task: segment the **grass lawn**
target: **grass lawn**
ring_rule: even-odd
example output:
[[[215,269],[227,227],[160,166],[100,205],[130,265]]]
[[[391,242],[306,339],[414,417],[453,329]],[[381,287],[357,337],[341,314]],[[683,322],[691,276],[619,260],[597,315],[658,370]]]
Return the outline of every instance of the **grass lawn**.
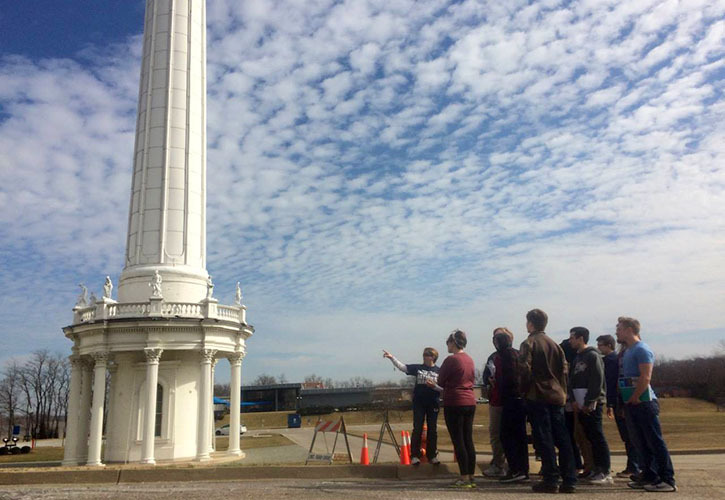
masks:
[[[34,462],[39,461],[59,461],[63,459],[63,447],[37,447],[28,454],[10,455],[4,455],[0,456],[0,463]]]
[[[725,411],[718,412],[715,405],[705,401],[689,398],[661,398],[660,402],[661,412],[660,417],[664,435],[669,448],[673,450],[701,450],[725,448]],[[290,412],[243,413],[241,419],[249,429],[272,428],[285,428],[287,424],[287,416]],[[478,405],[474,422],[474,438],[477,448],[482,451],[491,451],[488,439],[488,405]],[[382,412],[376,411],[344,412],[345,423],[349,425],[373,425],[382,423]],[[612,451],[624,451],[624,447],[619,437],[614,421],[604,418],[604,431]],[[412,411],[389,411],[390,424],[407,423],[412,429]],[[441,415],[439,419],[439,448],[444,449],[453,449]],[[302,418],[302,427],[314,426],[319,416],[306,416]],[[338,412],[320,416],[324,420],[337,420],[342,414]],[[217,427],[228,422],[228,414],[223,420],[216,423]],[[374,436],[368,435],[377,439],[377,431]]]
[[[252,437],[244,435],[240,437],[240,447],[242,450],[259,448],[293,445],[295,444],[284,436],[277,433],[270,432],[269,434],[265,434]],[[216,438],[216,451],[224,451],[228,449],[229,436],[221,436]]]

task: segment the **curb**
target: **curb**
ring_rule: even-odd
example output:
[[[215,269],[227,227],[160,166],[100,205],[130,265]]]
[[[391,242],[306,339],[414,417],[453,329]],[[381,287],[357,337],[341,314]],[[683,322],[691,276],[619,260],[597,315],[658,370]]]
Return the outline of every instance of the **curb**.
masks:
[[[436,466],[423,464],[415,467],[395,465],[378,465],[362,466],[358,465],[265,466],[190,468],[107,469],[51,471],[53,470],[35,471],[0,472],[0,485],[85,484],[107,484],[161,482],[215,481],[281,479],[294,479],[298,478],[311,479],[408,479],[416,477],[444,477],[455,476],[458,472],[456,464],[443,464]]]

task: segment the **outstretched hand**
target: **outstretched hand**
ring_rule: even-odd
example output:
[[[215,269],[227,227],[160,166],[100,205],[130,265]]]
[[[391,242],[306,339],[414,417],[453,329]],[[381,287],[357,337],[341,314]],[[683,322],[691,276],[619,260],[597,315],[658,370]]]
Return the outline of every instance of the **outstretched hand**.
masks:
[[[385,350],[383,350],[383,357],[386,358],[390,359],[393,358],[393,355],[387,351]]]

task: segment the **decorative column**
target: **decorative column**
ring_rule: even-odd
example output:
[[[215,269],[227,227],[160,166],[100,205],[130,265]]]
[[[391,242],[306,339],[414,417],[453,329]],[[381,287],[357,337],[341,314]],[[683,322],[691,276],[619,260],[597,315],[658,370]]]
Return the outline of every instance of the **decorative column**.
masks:
[[[230,427],[228,455],[241,456],[239,428],[240,430],[241,384],[241,366],[245,353],[243,352],[236,352],[229,355],[228,359],[231,366],[230,411]]]
[[[200,351],[201,359],[201,375],[199,395],[199,405],[197,443],[197,461],[206,461],[210,460],[209,447],[210,426],[208,417],[210,412],[212,399],[210,391],[212,361],[217,351],[213,349],[203,349]]]
[[[95,362],[94,371],[93,396],[89,443],[88,450],[88,458],[87,465],[92,466],[103,466],[101,459],[104,405],[105,399],[106,373],[108,358],[108,352],[101,351],[92,354]]]
[[[79,361],[81,372],[81,388],[80,405],[78,413],[78,419],[76,451],[76,456],[78,463],[84,463],[88,455],[88,439],[91,405],[91,398],[92,392],[91,388],[92,372],[92,365],[88,359],[80,357]]]
[[[70,384],[67,409],[67,421],[63,465],[78,465],[78,445],[79,415],[81,399],[81,392],[82,362],[77,354],[70,356],[71,367]]]
[[[211,365],[211,375],[210,386],[211,404],[209,410],[209,418],[210,426],[208,440],[208,445],[210,453],[216,450],[215,441],[215,430],[214,407],[214,402],[213,404],[214,396],[215,374],[215,368],[219,360],[218,358],[213,358]]]
[[[143,350],[146,357],[146,406],[144,414],[142,463],[149,464],[155,464],[154,450],[155,440],[155,421],[157,401],[158,370],[159,364],[159,360],[163,350],[159,348],[147,348]]]

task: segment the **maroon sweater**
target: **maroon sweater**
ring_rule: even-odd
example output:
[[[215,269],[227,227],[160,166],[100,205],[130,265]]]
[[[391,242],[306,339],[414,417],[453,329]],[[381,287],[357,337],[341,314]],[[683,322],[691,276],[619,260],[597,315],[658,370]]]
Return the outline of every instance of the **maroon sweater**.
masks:
[[[473,391],[473,387],[475,379],[475,366],[471,357],[464,352],[460,352],[447,357],[443,362],[438,375],[438,384],[444,389],[443,396],[443,406],[474,406],[476,402]]]

